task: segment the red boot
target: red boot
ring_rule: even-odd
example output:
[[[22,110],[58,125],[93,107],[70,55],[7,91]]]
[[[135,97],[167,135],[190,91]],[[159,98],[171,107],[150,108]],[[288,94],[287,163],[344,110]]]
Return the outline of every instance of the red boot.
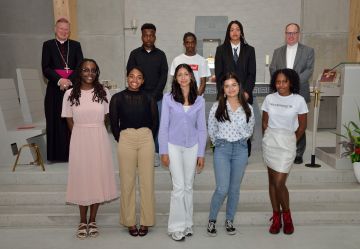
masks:
[[[272,234],[277,234],[279,233],[282,226],[281,221],[281,213],[279,212],[273,211],[273,216],[269,219],[272,220],[272,225],[270,226],[269,231]]]
[[[294,228],[291,216],[290,210],[286,211],[284,211],[282,212],[283,216],[283,220],[284,224],[283,232],[286,234],[292,234],[294,232]]]

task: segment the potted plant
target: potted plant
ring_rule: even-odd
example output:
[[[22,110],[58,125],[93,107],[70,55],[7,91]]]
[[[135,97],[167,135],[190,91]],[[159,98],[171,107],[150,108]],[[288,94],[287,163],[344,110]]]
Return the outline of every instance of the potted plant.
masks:
[[[350,157],[351,160],[353,164],[355,175],[359,183],[360,183],[360,132],[359,125],[352,121],[347,122],[343,125],[346,130],[346,134],[345,135],[341,134],[336,134],[346,139],[345,141],[341,141],[340,143],[344,149],[345,150],[341,155],[341,157]],[[360,110],[358,106],[358,110],[359,120],[360,122]]]

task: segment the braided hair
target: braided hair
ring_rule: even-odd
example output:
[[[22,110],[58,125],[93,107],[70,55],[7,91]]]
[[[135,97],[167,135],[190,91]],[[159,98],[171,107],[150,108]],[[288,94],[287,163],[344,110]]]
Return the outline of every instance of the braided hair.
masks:
[[[69,97],[68,99],[70,102],[72,107],[75,103],[75,107],[76,106],[80,105],[81,89],[81,75],[84,63],[90,62],[94,63],[96,67],[96,74],[95,79],[93,83],[94,88],[93,91],[93,96],[92,101],[94,102],[103,103],[104,100],[108,104],[108,100],[106,96],[106,92],[103,85],[99,82],[100,69],[99,69],[98,65],[95,60],[91,59],[84,58],[78,66],[75,72],[75,77],[74,84]]]

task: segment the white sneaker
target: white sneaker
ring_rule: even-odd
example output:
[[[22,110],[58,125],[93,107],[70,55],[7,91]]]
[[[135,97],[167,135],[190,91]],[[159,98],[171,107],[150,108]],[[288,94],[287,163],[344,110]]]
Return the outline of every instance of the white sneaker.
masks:
[[[192,228],[191,227],[187,227],[184,232],[184,235],[187,236],[192,236],[193,234],[194,233]]]
[[[154,164],[155,167],[159,167],[160,165],[160,155],[157,153],[155,153],[155,157]]]
[[[176,241],[181,241],[185,240],[185,236],[184,236],[183,232],[177,231],[178,232],[173,232],[172,235],[172,239]]]

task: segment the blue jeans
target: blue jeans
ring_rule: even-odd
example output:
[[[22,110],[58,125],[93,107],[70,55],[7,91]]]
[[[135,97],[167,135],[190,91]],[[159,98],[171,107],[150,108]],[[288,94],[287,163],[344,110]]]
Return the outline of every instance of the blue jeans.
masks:
[[[160,125],[161,116],[162,104],[162,100],[161,98],[158,102],[157,100],[158,116],[159,123]],[[156,136],[154,140],[155,146],[155,152],[158,153],[159,153],[159,149],[158,136],[158,132],[157,130]]]
[[[216,188],[211,200],[209,220],[216,220],[219,210],[227,196],[226,215],[226,219],[233,221],[236,213],[240,195],[240,186],[248,161],[248,155],[247,140],[241,140],[233,142],[229,142],[219,138],[215,143],[214,158],[214,168],[216,183]]]

